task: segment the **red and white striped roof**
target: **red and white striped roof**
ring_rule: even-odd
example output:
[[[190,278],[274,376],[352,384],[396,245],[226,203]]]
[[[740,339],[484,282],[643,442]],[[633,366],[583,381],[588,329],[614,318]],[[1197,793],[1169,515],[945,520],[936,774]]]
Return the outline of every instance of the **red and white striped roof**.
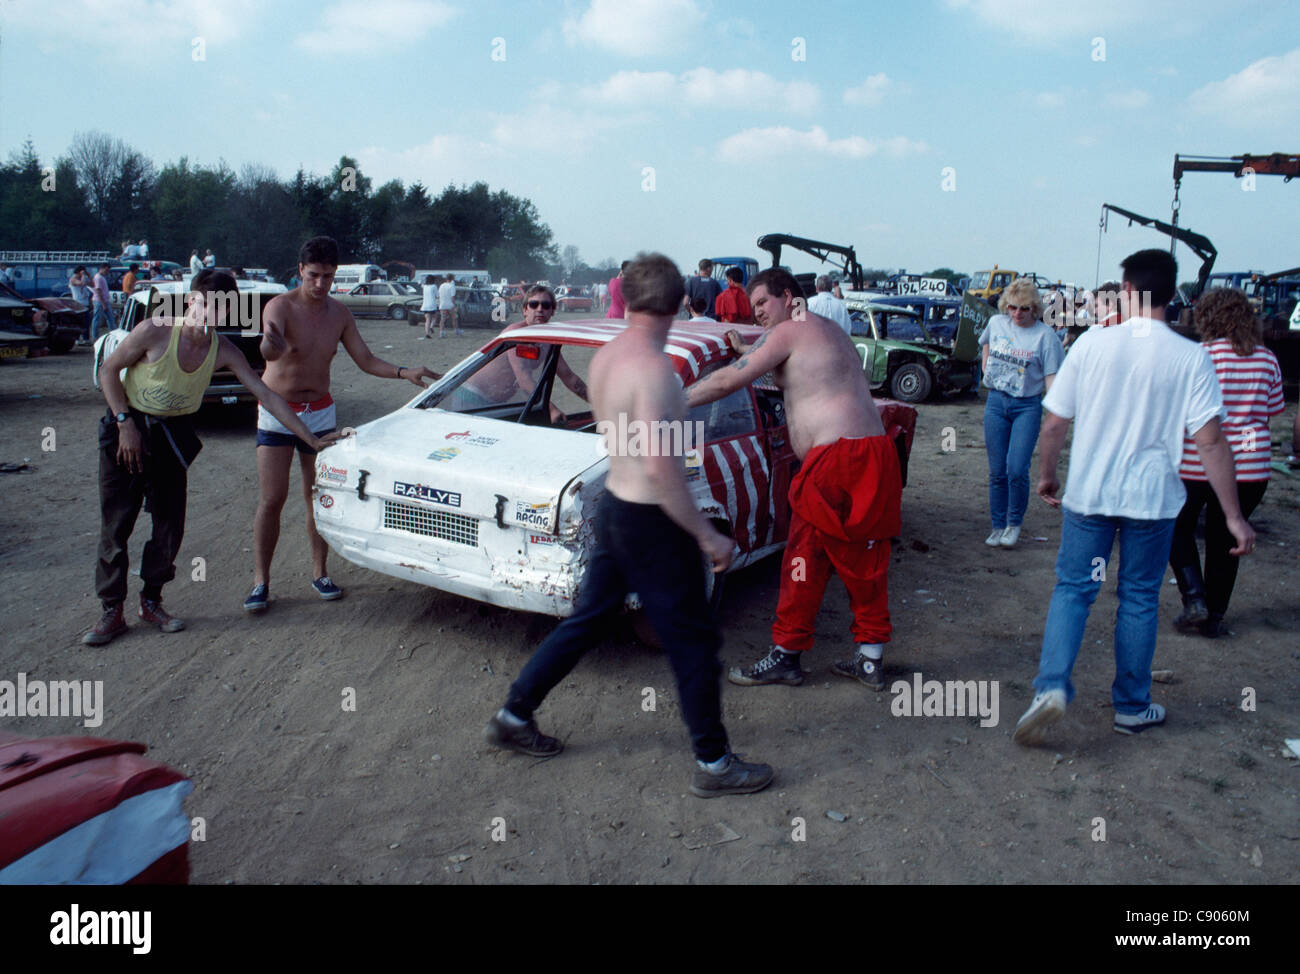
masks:
[[[725,339],[725,331],[735,328],[746,342],[753,342],[763,330],[754,325],[696,324],[684,320],[674,322],[668,334],[665,348],[685,386],[689,386],[713,365],[735,358]],[[567,322],[552,321],[544,325],[534,325],[499,336],[484,347],[486,352],[501,343],[520,341],[595,346],[604,345],[624,331],[628,324],[622,320],[587,320]]]

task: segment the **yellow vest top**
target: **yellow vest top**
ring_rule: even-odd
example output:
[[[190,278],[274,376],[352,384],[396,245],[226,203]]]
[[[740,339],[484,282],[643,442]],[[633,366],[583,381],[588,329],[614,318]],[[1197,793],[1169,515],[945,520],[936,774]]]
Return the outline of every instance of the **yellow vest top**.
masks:
[[[210,383],[217,357],[219,337],[215,331],[211,334],[211,346],[202,364],[192,374],[184,371],[178,360],[178,346],[182,325],[173,323],[169,343],[162,357],[151,363],[142,360],[128,368],[123,385],[131,406],[142,412],[160,417],[169,417],[194,413],[201,407],[203,395]]]

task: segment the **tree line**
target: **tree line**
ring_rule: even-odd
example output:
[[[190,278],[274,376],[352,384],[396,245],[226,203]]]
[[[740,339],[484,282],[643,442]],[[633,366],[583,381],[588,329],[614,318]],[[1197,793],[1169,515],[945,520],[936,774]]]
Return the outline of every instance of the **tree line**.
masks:
[[[299,169],[290,180],[281,180],[270,167],[247,164],[237,174],[223,161],[211,167],[191,163],[186,156],[160,166],[122,140],[100,132],[76,133],[66,155],[44,165],[30,139],[0,169],[0,250],[107,250],[116,258],[122,242],[148,239],[151,257],[188,263],[191,251],[211,249],[223,266],[267,267],[283,281],[296,265],[297,251],[305,239],[322,234],[337,239],[343,262],[385,264],[398,261],[414,266],[487,269],[493,278],[606,277],[608,259],[599,270],[581,262],[574,247],[565,247],[562,255],[532,202],[481,183],[448,186],[434,198],[419,180],[407,186],[400,179],[375,187],[353,157],[343,156],[326,177]],[[402,268],[395,263],[392,276],[402,276]]]

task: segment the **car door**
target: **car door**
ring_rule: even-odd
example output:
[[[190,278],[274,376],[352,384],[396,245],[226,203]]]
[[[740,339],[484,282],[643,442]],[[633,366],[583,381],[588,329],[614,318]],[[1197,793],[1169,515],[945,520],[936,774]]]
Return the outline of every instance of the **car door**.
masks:
[[[688,487],[703,475],[714,500],[724,511],[739,553],[735,567],[747,564],[756,558],[761,550],[776,542],[777,513],[773,503],[771,451],[759,419],[753,389],[745,386],[714,402],[694,407],[687,418],[695,430],[703,429],[703,441],[698,464],[688,455],[687,464]]]

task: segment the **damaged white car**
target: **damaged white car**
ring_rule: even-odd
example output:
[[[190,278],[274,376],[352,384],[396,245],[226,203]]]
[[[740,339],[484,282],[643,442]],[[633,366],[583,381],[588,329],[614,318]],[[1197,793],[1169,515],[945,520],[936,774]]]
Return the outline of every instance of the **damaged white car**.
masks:
[[[313,502],[318,531],[340,556],[366,568],[500,606],[558,616],[571,614],[594,542],[590,517],[602,492],[608,463],[589,404],[578,396],[595,350],[624,330],[622,322],[549,323],[512,331],[493,340],[401,409],[358,428],[355,435],[319,454]],[[788,487],[797,462],[788,442],[781,391],[753,386],[691,411],[689,429],[703,431],[703,441],[684,451],[688,482],[699,508],[735,543],[734,571],[782,549],[789,527]],[[685,387],[733,359],[720,326],[679,323],[669,333],[666,351]],[[905,467],[917,413],[910,406],[882,401],[881,416]],[[698,569],[712,584],[715,601],[722,587],[701,560]],[[749,342],[760,334],[757,328],[741,328]]]

